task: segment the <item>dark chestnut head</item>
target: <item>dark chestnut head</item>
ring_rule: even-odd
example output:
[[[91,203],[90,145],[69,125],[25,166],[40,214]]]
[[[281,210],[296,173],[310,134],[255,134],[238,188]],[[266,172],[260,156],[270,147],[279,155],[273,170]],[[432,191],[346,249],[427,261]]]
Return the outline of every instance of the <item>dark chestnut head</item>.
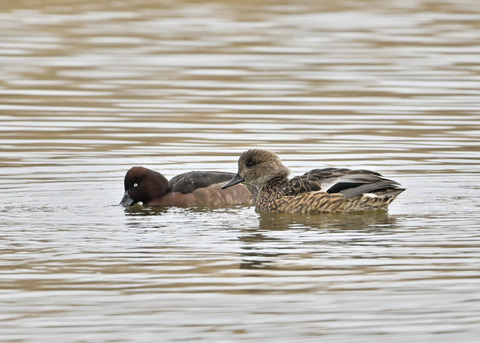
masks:
[[[125,192],[120,204],[126,207],[139,202],[145,204],[154,199],[160,198],[170,191],[168,181],[162,174],[144,167],[137,166],[132,168],[125,174],[124,183]]]

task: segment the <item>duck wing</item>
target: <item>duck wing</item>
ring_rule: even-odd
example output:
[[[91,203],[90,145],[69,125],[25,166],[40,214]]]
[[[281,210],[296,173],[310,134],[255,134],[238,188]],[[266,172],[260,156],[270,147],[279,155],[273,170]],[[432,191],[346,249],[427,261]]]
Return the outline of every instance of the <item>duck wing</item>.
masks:
[[[169,186],[172,192],[179,192],[185,194],[190,193],[198,189],[210,186],[214,184],[220,183],[224,183],[230,180],[235,175],[234,173],[213,171],[193,171],[181,174],[174,177],[169,181]]]
[[[346,200],[366,193],[373,193],[393,191],[399,194],[404,190],[397,182],[384,178],[380,173],[364,169],[354,170],[343,168],[324,168],[322,169],[314,169],[300,176],[292,178],[284,190],[284,195],[292,195],[310,192],[319,191],[332,194],[339,193],[343,195]]]

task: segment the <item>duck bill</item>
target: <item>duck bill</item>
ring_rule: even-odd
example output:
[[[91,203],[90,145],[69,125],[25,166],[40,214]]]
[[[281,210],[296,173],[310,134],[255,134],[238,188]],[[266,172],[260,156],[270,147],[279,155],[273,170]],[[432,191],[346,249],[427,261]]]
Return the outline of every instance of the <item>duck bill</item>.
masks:
[[[124,195],[119,205],[126,207],[130,206],[134,204],[134,201],[130,196],[128,192],[129,191],[125,191]]]
[[[243,178],[238,174],[236,174],[233,178],[221,187],[222,189],[226,189],[227,188],[243,182],[246,180]]]

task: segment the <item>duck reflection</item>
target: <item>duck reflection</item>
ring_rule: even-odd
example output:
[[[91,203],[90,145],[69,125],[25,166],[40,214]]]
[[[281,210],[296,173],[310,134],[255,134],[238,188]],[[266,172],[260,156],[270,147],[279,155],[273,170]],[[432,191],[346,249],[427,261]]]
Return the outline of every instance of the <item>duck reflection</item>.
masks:
[[[169,211],[169,208],[165,207],[163,207],[143,206],[139,204],[137,204],[130,206],[126,207],[123,209],[126,216],[143,216],[160,215],[165,213]]]
[[[368,241],[375,241],[377,245],[380,236],[392,233],[396,226],[396,218],[385,211],[366,212],[345,214],[334,213],[318,215],[286,214],[265,213],[259,214],[259,224],[258,229],[244,231],[239,238],[242,244],[240,269],[313,269],[322,268],[322,266],[312,266],[319,254],[328,254],[333,246],[338,246],[369,244]]]
[[[395,218],[391,216],[385,211],[366,211],[346,214],[344,213],[327,213],[315,215],[291,214],[261,213],[259,219],[260,223],[258,228],[268,230],[283,230],[300,227],[317,229],[342,230],[359,230],[372,229],[386,225],[390,225],[395,223]]]

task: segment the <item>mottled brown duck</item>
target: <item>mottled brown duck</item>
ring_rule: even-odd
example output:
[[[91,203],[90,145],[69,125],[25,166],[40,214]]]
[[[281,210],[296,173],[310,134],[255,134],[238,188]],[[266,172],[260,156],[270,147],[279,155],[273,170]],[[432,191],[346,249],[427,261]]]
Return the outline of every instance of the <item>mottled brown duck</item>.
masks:
[[[256,212],[301,213],[344,212],[378,210],[386,210],[389,204],[404,190],[397,182],[384,177],[378,172],[360,169],[354,170],[343,168],[332,168],[314,169],[302,175],[288,179],[289,170],[275,153],[261,149],[251,149],[241,155],[238,162],[238,172],[230,181],[223,185],[221,189],[226,189],[242,182],[255,188],[258,193],[256,200]]]

